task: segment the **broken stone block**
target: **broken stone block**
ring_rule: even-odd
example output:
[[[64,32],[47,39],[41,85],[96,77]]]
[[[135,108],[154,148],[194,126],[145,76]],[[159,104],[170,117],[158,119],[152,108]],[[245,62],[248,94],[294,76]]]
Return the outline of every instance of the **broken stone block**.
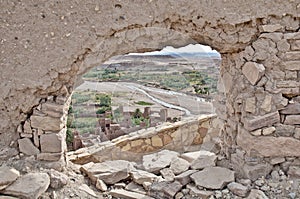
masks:
[[[295,128],[295,127],[291,125],[279,124],[277,125],[276,126],[276,134],[280,136],[284,136],[289,137],[293,135]]]
[[[245,102],[245,110],[246,112],[255,113],[256,109],[256,98],[254,97],[250,97],[252,98],[247,98]]]
[[[38,197],[47,190],[50,184],[50,179],[47,173],[29,173],[19,178],[12,184],[4,190],[1,193],[10,195],[27,199],[35,199],[40,198]]]
[[[269,164],[266,163],[264,164],[249,165],[245,164],[243,168],[243,169],[245,177],[253,181],[256,180],[261,177],[264,176],[264,177],[270,173],[272,169],[272,166]]]
[[[135,170],[133,164],[133,163],[123,160],[117,160],[113,161],[108,161],[101,163],[93,163],[91,162],[84,165],[79,169],[88,176],[91,180],[93,184],[95,184],[97,179],[101,179],[102,180],[107,184],[114,184],[120,181],[129,177],[129,172]]]
[[[164,182],[156,182],[152,184],[149,190],[150,196],[151,196],[155,198],[174,198],[174,197],[178,191],[179,192],[181,190],[182,186],[179,182],[176,181],[171,183],[172,182],[166,182],[162,181]]]
[[[285,158],[281,157],[274,157],[276,158],[272,158],[270,161],[270,164],[274,165],[279,164],[285,161]]]
[[[200,171],[195,173],[191,175],[191,178],[195,183],[198,186],[210,189],[222,189],[229,183],[234,181],[235,179],[234,175],[234,171],[232,171],[226,168],[218,167],[207,167]]]
[[[151,183],[155,181],[155,179],[159,178],[155,174],[147,172],[148,171],[138,170],[134,170],[130,172],[130,174],[134,182],[141,185],[145,182],[151,182]]]
[[[278,81],[276,84],[277,88],[281,88],[292,89],[298,87],[300,84],[300,82],[293,80],[286,80],[282,81]]]
[[[264,101],[262,102],[261,109],[262,109],[267,112],[270,112],[272,107],[272,96],[270,95],[266,95]]]
[[[191,182],[191,180],[190,176],[194,173],[198,171],[199,170],[189,170],[185,172],[184,172],[177,176],[175,176],[175,180],[181,183],[182,185],[183,186],[184,186],[189,183]]]
[[[20,175],[19,171],[16,170],[16,169],[5,166],[1,166],[0,169],[0,190],[4,189],[5,188],[15,181]]]
[[[110,195],[116,198],[129,199],[155,199],[153,198],[143,194],[138,193],[125,190],[121,189],[114,189],[109,192]]]
[[[217,158],[217,157],[214,153],[207,151],[202,150],[198,152],[198,158],[194,160],[191,164],[191,168],[195,170],[198,169],[202,169],[208,167],[215,166]]]
[[[78,189],[85,192],[86,193],[92,196],[97,197],[97,196],[94,191],[90,188],[89,187],[88,185],[84,184],[81,185],[81,187],[80,185]]]
[[[146,191],[145,190],[142,186],[137,184],[133,182],[130,182],[125,188],[126,190],[131,191],[142,194],[146,195]]]
[[[290,166],[288,171],[288,175],[295,178],[300,178],[300,166]]]
[[[284,124],[293,125],[300,124],[300,115],[287,115],[285,119]]]
[[[59,161],[61,158],[63,154],[64,153],[41,153],[37,154],[37,159],[43,161]]]
[[[36,148],[29,138],[22,138],[24,139],[20,139],[18,140],[19,148],[20,152],[25,154],[28,155],[35,155],[41,152],[39,150],[37,147]]]
[[[263,115],[264,116],[256,116],[253,118],[244,118],[244,122],[243,120],[244,126],[247,130],[252,131],[266,126],[270,126],[276,123],[279,123],[280,121],[280,116],[278,112],[278,111],[271,113]]]
[[[282,114],[291,115],[295,115],[300,114],[300,103],[295,103],[291,104],[288,104],[284,109],[280,110],[281,115]]]
[[[267,157],[278,157],[295,156],[299,157],[300,155],[300,151],[294,149],[300,148],[300,141],[296,139],[288,137],[281,137],[263,136],[258,139],[256,138],[258,137],[251,136],[247,131],[240,129],[238,134],[237,135],[237,145],[239,146],[245,151],[249,154],[251,154],[251,151],[257,151],[260,156]]]
[[[300,51],[292,51],[284,53],[283,58],[285,60],[300,60]]]
[[[179,153],[173,151],[165,150],[164,150],[157,153],[146,155],[143,156],[143,167],[144,167],[146,171],[153,172],[160,172],[158,171],[170,165],[172,160],[177,157],[178,157]]]
[[[300,40],[294,40],[296,41],[291,41],[291,49],[294,50],[300,50]]]
[[[64,126],[64,125],[60,118],[41,116],[34,115],[30,117],[31,123],[31,127],[41,129],[47,131],[57,131],[61,130]]]
[[[28,134],[32,134],[32,130],[30,124],[30,122],[29,121],[25,121],[23,128],[24,129],[24,133]]]
[[[63,146],[64,139],[61,134],[54,133],[50,133],[48,134],[44,134],[40,136],[40,139],[41,151],[45,153],[57,153],[62,152],[64,151]]]
[[[173,159],[171,163],[170,168],[173,172],[176,175],[188,170],[188,169],[190,165],[191,164],[187,161],[181,158],[177,157]]]
[[[253,62],[248,62],[246,63],[245,63],[242,69],[242,72],[249,82],[253,85],[254,85],[261,79],[265,72],[265,67],[261,64],[260,64]]]
[[[262,26],[262,31],[264,32],[268,32],[270,33],[278,31],[282,29],[283,27],[279,24],[270,24],[266,25],[262,25],[261,28]]]
[[[231,183],[227,185],[227,188],[234,194],[241,197],[245,197],[247,195],[248,191],[249,191],[247,187],[241,184],[235,182],[231,182]]]

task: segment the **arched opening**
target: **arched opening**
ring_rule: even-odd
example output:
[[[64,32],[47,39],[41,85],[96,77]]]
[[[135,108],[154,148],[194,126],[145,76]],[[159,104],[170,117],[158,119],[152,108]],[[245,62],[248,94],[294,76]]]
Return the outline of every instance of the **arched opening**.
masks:
[[[176,48],[169,46],[160,51],[155,51],[144,53],[131,53],[123,55],[115,56],[106,62],[93,68],[83,75],[78,87],[73,91],[72,101],[69,111],[67,137],[67,142],[70,150],[75,150],[82,147],[87,147],[117,138],[134,132],[145,131],[164,126],[181,121],[185,121],[211,114],[215,112],[212,102],[218,88],[219,68],[221,62],[221,58],[219,53],[208,46],[198,44],[194,45],[191,44],[184,47]]]

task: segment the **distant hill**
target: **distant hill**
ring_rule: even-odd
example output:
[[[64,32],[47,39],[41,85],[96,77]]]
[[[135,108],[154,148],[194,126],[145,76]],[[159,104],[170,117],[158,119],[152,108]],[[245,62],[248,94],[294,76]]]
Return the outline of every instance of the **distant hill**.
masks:
[[[219,53],[213,52],[162,52],[160,53],[148,55],[146,54],[133,54],[125,55],[122,57],[129,58],[138,59],[147,58],[145,59],[152,58],[157,58],[161,59],[163,58],[167,59],[178,58],[208,58],[221,59],[221,57]]]

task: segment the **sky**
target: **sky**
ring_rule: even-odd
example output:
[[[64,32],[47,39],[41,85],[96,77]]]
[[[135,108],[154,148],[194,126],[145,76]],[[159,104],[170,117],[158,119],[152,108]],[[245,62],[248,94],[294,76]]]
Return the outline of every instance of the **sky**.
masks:
[[[157,55],[161,54],[176,53],[197,53],[202,52],[219,53],[215,50],[212,50],[210,46],[208,46],[197,44],[189,44],[189,45],[179,48],[175,48],[171,46],[168,46],[164,48],[160,51],[155,51],[143,53],[132,53],[129,55],[141,55],[139,54],[148,55]]]

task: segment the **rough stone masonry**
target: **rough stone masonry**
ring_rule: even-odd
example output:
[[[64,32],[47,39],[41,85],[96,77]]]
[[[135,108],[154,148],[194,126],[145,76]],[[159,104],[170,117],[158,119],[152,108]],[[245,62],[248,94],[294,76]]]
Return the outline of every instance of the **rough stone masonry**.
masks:
[[[142,52],[160,49],[169,44],[177,47],[192,43],[208,44],[221,53],[222,59],[219,94],[215,101],[218,117],[223,120],[224,126],[222,132],[223,152],[229,161],[241,175],[248,175],[263,167],[268,168],[278,164],[287,168],[299,159],[300,155],[300,73],[300,35],[299,28],[300,0],[278,1],[269,0],[247,1],[186,1],[182,0],[112,1],[108,0],[98,1],[91,0],[83,1],[45,1],[33,2],[2,0],[1,5],[0,72],[0,160],[22,153],[28,155],[34,155],[42,161],[58,161],[64,158],[65,146],[65,118],[70,96],[77,78],[90,68],[103,62],[112,56],[132,52]]]

